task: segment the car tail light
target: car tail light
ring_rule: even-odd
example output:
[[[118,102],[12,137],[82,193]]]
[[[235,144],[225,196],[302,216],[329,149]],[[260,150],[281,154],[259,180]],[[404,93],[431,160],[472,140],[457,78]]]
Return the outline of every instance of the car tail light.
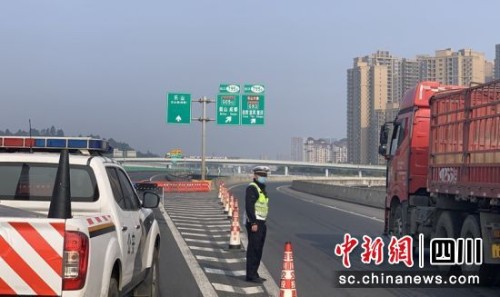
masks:
[[[63,280],[63,290],[80,290],[85,284],[88,265],[89,244],[89,240],[87,236],[80,232],[70,231],[66,231],[65,235],[64,246]]]

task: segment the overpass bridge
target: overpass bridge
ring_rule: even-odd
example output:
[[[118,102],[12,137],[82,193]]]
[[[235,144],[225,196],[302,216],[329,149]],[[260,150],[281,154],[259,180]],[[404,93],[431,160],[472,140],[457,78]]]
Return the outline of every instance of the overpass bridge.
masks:
[[[291,171],[304,171],[313,169],[322,171],[327,178],[331,174],[338,172],[355,174],[359,176],[368,175],[385,176],[386,167],[378,165],[349,164],[331,163],[317,163],[292,161],[272,160],[248,159],[220,158],[206,158],[205,163],[220,166],[230,166],[236,169],[236,174],[243,174],[247,167],[260,165],[275,166],[279,169],[280,173],[286,176],[290,175]],[[191,166],[196,166],[201,165],[201,158],[115,158],[113,159],[127,167],[148,167],[160,169],[170,168],[183,164]]]

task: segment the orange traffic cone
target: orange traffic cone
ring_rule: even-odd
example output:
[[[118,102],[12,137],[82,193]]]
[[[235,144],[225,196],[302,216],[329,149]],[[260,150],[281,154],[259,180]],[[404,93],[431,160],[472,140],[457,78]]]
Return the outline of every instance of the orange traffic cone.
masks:
[[[295,282],[295,276],[293,258],[293,254],[291,242],[286,242],[284,250],[283,267],[281,275],[280,286],[280,297],[297,297],[296,287]]]
[[[223,193],[224,189],[222,184],[219,185],[218,197],[220,200],[220,202],[218,203],[222,204],[223,200]]]
[[[224,213],[227,214],[229,213],[229,192],[225,195],[224,206]]]
[[[237,211],[239,209],[238,200],[236,197],[234,200],[234,207]]]
[[[235,208],[233,211],[231,229],[230,240],[229,245],[229,249],[241,249],[240,231],[239,218],[238,209]]]
[[[229,201],[228,218],[231,219],[233,214],[234,207],[234,203],[235,199],[233,195],[231,195]]]

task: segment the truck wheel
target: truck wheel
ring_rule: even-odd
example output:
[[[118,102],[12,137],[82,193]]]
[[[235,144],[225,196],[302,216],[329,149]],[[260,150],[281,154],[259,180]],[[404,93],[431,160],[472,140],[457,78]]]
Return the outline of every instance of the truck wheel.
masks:
[[[471,274],[479,275],[481,283],[481,285],[489,285],[493,284],[498,281],[498,277],[495,277],[496,273],[494,273],[494,265],[483,264],[479,266],[477,265],[466,265],[465,263],[461,266],[463,275],[473,275]],[[481,231],[479,219],[478,215],[469,215],[465,220],[460,233],[460,238],[481,238]]]
[[[459,234],[460,228],[460,223],[458,215],[449,211],[443,211],[439,217],[437,221],[436,228],[433,238],[450,238],[457,239]],[[455,265],[439,265],[438,267],[441,272],[445,273],[457,271],[459,267]]]
[[[460,223],[458,215],[455,214],[449,211],[443,211],[437,220],[436,229],[434,234],[434,238],[458,238],[459,233],[460,229]]]
[[[391,221],[390,230],[389,230],[391,234],[392,235],[399,238],[404,236],[405,234],[403,227],[404,225],[402,215],[402,208],[400,204],[398,203],[395,207],[391,209]]]
[[[119,297],[119,293],[118,282],[115,276],[112,276],[110,280],[108,291],[108,297]]]

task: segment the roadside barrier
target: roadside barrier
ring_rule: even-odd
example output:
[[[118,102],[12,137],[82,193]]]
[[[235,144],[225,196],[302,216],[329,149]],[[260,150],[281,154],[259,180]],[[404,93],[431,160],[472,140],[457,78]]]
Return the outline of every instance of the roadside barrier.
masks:
[[[293,258],[293,254],[291,242],[286,242],[285,244],[283,262],[283,266],[281,275],[280,286],[280,297],[297,297],[295,278],[294,265]]]
[[[163,188],[165,192],[208,192],[212,189],[211,181],[193,181],[189,182],[181,181],[155,181],[154,183],[159,187]]]
[[[153,190],[153,191],[158,189],[158,185],[156,183],[147,181],[141,181],[136,183],[135,182],[134,186],[137,191],[149,191]]]

